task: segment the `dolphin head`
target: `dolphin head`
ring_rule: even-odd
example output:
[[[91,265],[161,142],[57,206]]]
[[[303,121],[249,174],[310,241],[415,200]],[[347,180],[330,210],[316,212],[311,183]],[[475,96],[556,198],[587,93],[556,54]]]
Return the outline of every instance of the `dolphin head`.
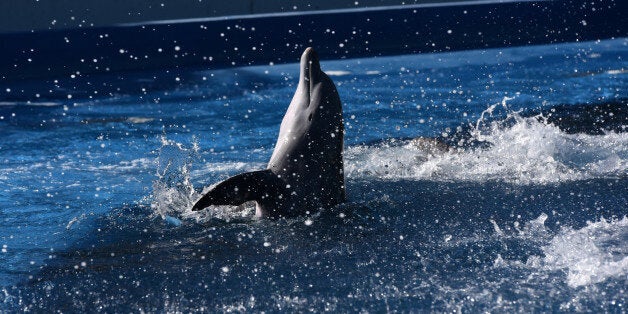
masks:
[[[308,166],[307,163],[289,163],[294,165],[286,165],[286,160],[307,156],[309,152],[316,153],[323,151],[342,151],[343,131],[342,105],[336,88],[332,80],[322,71],[317,53],[311,48],[307,48],[302,54],[300,62],[300,74],[298,86],[281,124],[278,140],[268,167],[277,171],[283,169],[287,171],[295,165]],[[333,146],[336,148],[330,150],[325,146]]]
[[[316,52],[309,46],[303,53],[300,60],[300,71],[299,84],[296,92],[293,98],[293,101],[298,101],[307,107],[309,107],[313,90],[317,88],[325,79],[330,80],[325,73],[321,71],[319,58]]]
[[[339,95],[333,82],[321,69],[320,62],[317,53],[309,46],[302,54],[300,62],[300,74],[299,83],[290,107],[296,106],[303,111],[307,107],[308,121],[318,118],[329,113],[341,112]],[[325,108],[333,105],[334,108]]]

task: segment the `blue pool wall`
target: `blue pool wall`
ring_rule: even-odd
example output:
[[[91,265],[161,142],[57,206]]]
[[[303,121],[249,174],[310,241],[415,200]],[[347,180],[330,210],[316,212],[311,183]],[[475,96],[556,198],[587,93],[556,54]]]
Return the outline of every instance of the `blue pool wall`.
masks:
[[[50,78],[113,72],[198,67],[210,69],[297,61],[303,48],[309,46],[315,47],[322,59],[335,59],[435,52],[582,41],[624,37],[628,36],[627,1],[602,0],[596,1],[565,0],[567,1],[455,2],[343,10],[251,15],[123,24],[114,26],[16,32],[0,34],[0,83],[27,79]]]

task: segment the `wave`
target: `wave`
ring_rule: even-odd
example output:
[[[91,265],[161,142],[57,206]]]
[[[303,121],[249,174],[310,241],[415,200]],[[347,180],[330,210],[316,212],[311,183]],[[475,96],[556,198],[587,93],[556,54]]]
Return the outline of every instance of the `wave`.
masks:
[[[628,275],[628,229],[628,218],[624,217],[621,221],[607,221],[603,219],[597,222],[591,223],[581,229],[564,228],[546,245],[542,248],[545,255],[541,263],[545,269],[563,271],[567,273],[566,282],[572,288],[603,282],[609,278],[620,278]]]
[[[514,229],[514,233],[503,232],[493,220],[497,237],[504,239],[521,239],[541,248],[541,255],[530,255],[524,264],[517,260],[505,260],[499,254],[494,263],[496,267],[503,266],[526,267],[534,270],[535,273],[556,272],[563,272],[565,283],[572,288],[587,286],[603,282],[611,278],[621,278],[628,275],[628,247],[625,243],[628,239],[628,216],[621,219],[608,219],[601,218],[595,222],[587,222],[587,225],[579,229],[565,226],[556,232],[551,231],[544,225],[548,217],[545,213],[526,223],[523,227]]]
[[[484,182],[491,180],[503,181],[516,184],[544,184],[586,179],[622,177],[628,175],[628,133],[609,131],[593,134],[572,132],[575,118],[569,121],[570,129],[565,130],[555,124],[558,118],[549,118],[540,113],[533,116],[526,116],[520,112],[508,111],[507,98],[499,104],[493,105],[483,112],[479,120],[467,130],[464,136],[454,136],[442,139],[423,139],[418,142],[414,140],[392,140],[376,145],[361,145],[347,148],[345,155],[345,165],[347,177],[353,179],[415,180],[466,181]],[[499,109],[507,111],[504,119],[494,120],[490,117]],[[457,139],[448,149],[434,149],[434,145],[443,147],[453,139]],[[426,147],[425,142],[432,143]]]

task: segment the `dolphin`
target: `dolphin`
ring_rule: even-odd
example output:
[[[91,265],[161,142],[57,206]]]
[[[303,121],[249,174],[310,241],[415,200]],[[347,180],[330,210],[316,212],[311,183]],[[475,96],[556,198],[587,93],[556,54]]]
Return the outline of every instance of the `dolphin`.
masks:
[[[256,215],[262,217],[287,217],[310,213],[321,208],[330,208],[344,202],[346,198],[343,159],[344,132],[342,106],[338,92],[333,82],[321,69],[318,56],[312,48],[307,48],[303,53],[300,60],[300,76],[298,86],[281,124],[278,138],[267,169],[239,174],[220,182],[197,201],[191,210],[198,211],[212,205],[238,205],[250,201],[256,202]]]

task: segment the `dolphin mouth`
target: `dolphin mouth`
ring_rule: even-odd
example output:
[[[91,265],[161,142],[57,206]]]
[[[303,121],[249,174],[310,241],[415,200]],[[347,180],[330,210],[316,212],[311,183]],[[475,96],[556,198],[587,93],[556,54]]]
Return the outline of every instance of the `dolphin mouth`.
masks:
[[[317,82],[316,80],[320,77],[319,73],[316,71],[320,71],[320,66],[316,52],[309,46],[304,52],[301,58],[302,76],[303,82],[307,89],[308,93],[308,104],[312,94],[313,87]]]
[[[307,83],[308,82],[311,80],[312,75],[311,70],[312,72],[312,63],[311,56],[307,54],[304,54],[303,59],[304,67],[302,70],[302,71],[304,75],[304,79]]]
[[[306,81],[309,81],[312,77],[312,70],[315,59],[315,54],[314,50],[310,47],[307,47],[303,54],[301,58],[302,70],[305,76],[304,77]]]

